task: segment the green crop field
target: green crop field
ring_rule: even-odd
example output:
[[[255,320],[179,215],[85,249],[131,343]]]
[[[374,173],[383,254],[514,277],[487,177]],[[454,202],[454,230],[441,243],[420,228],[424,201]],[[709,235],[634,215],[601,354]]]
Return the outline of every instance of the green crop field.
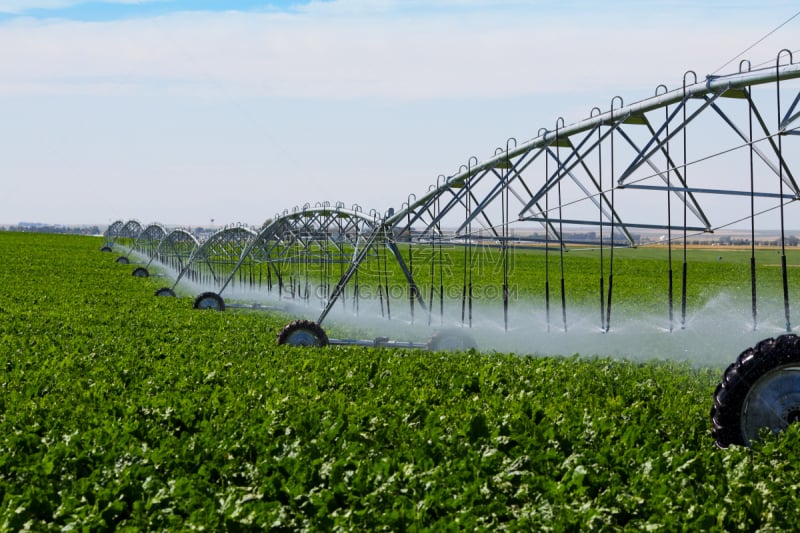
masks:
[[[222,313],[192,310],[191,298],[154,298],[153,293],[165,280],[131,277],[131,266],[114,263],[114,254],[100,253],[101,238],[0,233],[0,355],[3,373],[0,394],[0,525],[2,531],[127,530],[286,531],[307,530],[754,531],[788,531],[800,528],[795,496],[800,484],[798,424],[749,448],[715,449],[709,431],[710,400],[723,368],[657,360],[638,362],[568,353],[556,358],[495,353],[446,353],[349,347],[303,349],[276,345],[276,335],[292,316],[240,310]],[[711,287],[732,285],[748,294],[747,253],[727,252],[696,260],[693,275],[708,282],[692,293],[693,303],[702,301]],[[636,296],[634,279],[665,278],[663,250],[641,250],[637,261],[619,262],[619,270],[634,269],[620,285],[620,293]],[[571,287],[592,287],[597,270],[587,267],[586,279],[573,275]],[[761,262],[766,284],[779,281],[767,256]],[[570,251],[568,262],[597,261]],[[526,265],[522,258],[515,265],[518,280]]]

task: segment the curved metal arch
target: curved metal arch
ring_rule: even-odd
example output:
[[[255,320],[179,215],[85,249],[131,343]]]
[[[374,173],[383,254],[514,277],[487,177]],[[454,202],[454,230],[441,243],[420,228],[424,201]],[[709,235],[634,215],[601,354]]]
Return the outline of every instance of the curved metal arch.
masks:
[[[157,261],[179,272],[183,270],[189,260],[200,245],[196,236],[187,230],[180,228],[176,228],[167,234],[160,242],[155,254]]]
[[[200,244],[196,236],[187,230],[182,228],[175,228],[164,237],[159,245],[158,254],[169,254],[174,251],[187,258],[192,255],[194,251]],[[183,245],[187,243],[190,252],[186,253],[187,247]]]
[[[164,225],[154,222],[145,227],[142,232],[139,236],[140,239],[148,239],[158,241],[160,242],[169,232]]]
[[[104,234],[107,239],[113,239],[117,237],[120,233],[125,224],[125,223],[122,219],[116,221],[109,225]]]
[[[192,281],[211,284],[218,286],[238,263],[243,255],[249,244],[257,234],[254,230],[246,226],[237,225],[225,227],[215,232],[197,247],[174,282],[175,287],[185,275]]]
[[[160,223],[151,223],[143,229],[137,237],[133,247],[135,251],[143,253],[149,258],[153,258],[156,254],[161,242],[168,234],[168,230]]]
[[[398,237],[418,242],[448,242],[491,247],[511,240],[545,245],[575,243],[614,247],[638,245],[643,233],[682,230],[683,235],[709,232],[734,222],[739,213],[724,213],[725,221],[712,209],[725,199],[740,196],[741,200],[758,198],[782,205],[800,198],[800,190],[778,139],[800,134],[795,126],[800,118],[800,93],[786,106],[780,106],[780,82],[800,78],[800,64],[776,66],[701,79],[689,71],[677,90],[659,86],[654,96],[628,105],[616,96],[606,112],[594,107],[587,118],[569,125],[560,120],[553,129],[541,128],[535,138],[523,143],[509,143],[483,162],[472,159],[449,177],[440,176],[428,191],[389,213],[382,223],[387,242]],[[758,190],[752,191],[743,173],[722,174],[726,181],[706,185],[702,168],[741,148],[752,151],[759,164]],[[708,154],[695,154],[686,149],[686,137],[710,124],[723,134],[706,140],[711,144],[692,144]],[[755,117],[756,139],[737,124],[749,115]],[[664,215],[650,207],[655,201],[661,211],[682,208],[683,217]],[[766,117],[774,117],[774,86],[778,86],[779,125]],[[599,231],[585,232],[598,242],[586,242],[577,228],[598,227]],[[510,223],[530,233],[526,235],[505,230]],[[766,86],[754,97],[752,88]],[[608,299],[611,303],[611,281],[609,276]],[[330,303],[317,322],[325,319]],[[676,199],[670,208],[666,198]],[[347,283],[348,272],[339,284]],[[767,206],[761,213],[777,208]]]
[[[273,238],[280,235],[282,239],[296,240],[303,246],[307,248],[309,243],[324,241],[334,245],[354,243],[358,236],[364,233],[363,228],[373,229],[377,223],[377,218],[359,211],[337,207],[333,208],[321,206],[307,208],[276,219],[271,227],[272,232],[262,232],[261,238],[268,237]]]
[[[588,118],[576,123],[542,131],[534,139],[505,150],[499,150],[487,160],[466,166],[434,187],[415,201],[386,220],[401,233],[410,234],[414,225],[422,228],[412,233],[423,234],[435,232],[449,216],[457,220],[459,212],[470,202],[474,207],[455,227],[455,234],[463,233],[469,224],[477,221],[480,234],[497,240],[496,223],[491,219],[487,208],[506,188],[519,203],[517,221],[537,222],[552,236],[564,241],[551,224],[557,218],[547,213],[543,200],[560,185],[570,182],[576,191],[574,203],[586,200],[601,212],[606,224],[613,223],[630,246],[634,244],[632,230],[639,228],[659,229],[659,225],[626,221],[621,210],[610,201],[608,188],[601,189],[594,170],[587,161],[601,150],[614,134],[631,153],[622,171],[614,170],[617,192],[643,188],[634,180],[643,167],[648,167],[648,176],[665,182],[648,188],[670,191],[692,213],[696,222],[689,229],[697,232],[712,231],[714,226],[697,197],[701,194],[738,194],[730,189],[711,190],[687,186],[682,174],[688,162],[676,162],[666,148],[669,142],[702,115],[716,115],[744,143],[744,135],[721,105],[722,100],[745,98],[751,109],[757,109],[753,101],[743,96],[749,87],[800,77],[800,64],[789,64],[720,76],[711,76],[671,91],[656,92],[656,96],[625,106],[622,102],[605,112],[592,112]],[[777,149],[771,139],[777,134],[797,134],[788,130],[800,117],[800,94],[783,115],[779,131],[771,131],[764,119],[759,120],[768,147],[756,150],[756,155],[777,175],[782,169],[784,182],[791,192],[784,199],[798,197],[800,192],[791,170],[784,163],[775,162]],[[554,162],[554,167],[537,182],[528,176],[535,162]],[[672,105],[672,112],[666,121],[658,122],[649,113]],[[594,225],[596,221],[573,218],[562,222],[575,225]],[[691,105],[695,105],[684,120],[681,113]],[[672,186],[666,186],[668,172],[673,173]]]
[[[200,259],[219,255],[224,256],[239,255],[236,251],[242,249],[255,237],[256,233],[253,229],[246,226],[231,226],[222,228],[211,235],[199,246],[193,257],[195,259]]]
[[[133,251],[135,247],[138,238],[144,229],[141,223],[135,219],[131,219],[120,226],[115,223],[114,234],[115,232],[112,243],[117,244],[122,247],[126,255]]]
[[[224,291],[246,266],[253,284],[253,270],[268,269],[268,276],[275,276],[281,292],[284,287],[284,276],[283,267],[305,269],[307,279],[309,266],[320,272],[334,265],[349,265],[367,237],[373,233],[378,222],[374,216],[366,214],[357,206],[347,210],[339,201],[332,208],[329,202],[318,203],[312,208],[309,203],[303,207],[284,212],[265,223],[243,252],[240,259],[221,285],[220,292]]]
[[[136,239],[140,235],[143,230],[143,226],[138,220],[134,219],[130,219],[124,224],[119,233],[120,238]]]
[[[104,242],[103,246],[109,248],[113,247],[116,240],[119,236],[121,231],[125,224],[124,220],[116,220],[111,224],[107,227],[104,233]]]

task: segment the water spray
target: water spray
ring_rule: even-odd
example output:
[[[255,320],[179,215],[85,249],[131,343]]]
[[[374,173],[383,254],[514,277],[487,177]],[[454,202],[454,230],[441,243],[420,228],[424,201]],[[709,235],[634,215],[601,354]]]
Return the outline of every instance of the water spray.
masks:
[[[625,357],[684,357],[702,364],[717,364],[723,353],[766,334],[779,336],[765,341],[730,365],[716,394],[712,425],[718,446],[751,442],[751,428],[764,423],[776,431],[800,415],[791,407],[796,389],[786,386],[800,359],[800,344],[780,332],[791,332],[790,272],[787,256],[787,218],[800,225],[800,218],[787,207],[800,198],[800,190],[793,174],[800,152],[795,145],[800,119],[799,66],[782,50],[774,67],[753,70],[743,61],[738,72],[701,79],[688,70],[679,89],[656,88],[655,96],[627,105],[616,95],[607,112],[595,107],[586,119],[569,125],[560,117],[554,129],[543,129],[530,141],[508,143],[483,162],[473,156],[451,176],[440,176],[424,195],[409,197],[400,209],[381,214],[324,202],[283,211],[261,228],[225,228],[198,245],[177,276],[209,288],[195,300],[195,307],[222,310],[240,289],[266,290],[276,301],[292,301],[318,317],[295,320],[279,336],[280,343],[303,345],[344,344],[418,348],[434,346],[431,342],[392,340],[385,334],[368,340],[329,338],[322,325],[327,318],[364,323],[370,313],[384,317],[377,330],[391,322],[414,335],[438,325],[470,336],[438,337],[437,347],[497,349],[536,354],[605,352]],[[691,238],[710,246],[710,237],[744,220],[749,221],[749,284],[746,296],[724,293],[702,297],[702,269],[693,263],[690,280]],[[657,248],[666,251],[666,317],[628,310],[625,298],[636,293],[636,274],[623,268],[636,250]],[[779,288],[757,261],[756,224],[775,210],[778,216]],[[596,266],[590,278],[599,280],[600,329],[605,335],[597,336],[595,303],[587,304],[577,286],[588,263]],[[769,401],[752,396],[750,388],[733,387],[732,375],[742,384],[756,377],[776,385],[755,387],[760,396],[777,390],[779,398]],[[560,286],[561,328],[551,328],[551,273]],[[675,318],[673,246],[681,245],[679,317]],[[777,412],[774,424],[766,415],[738,422],[750,405]],[[782,295],[782,319],[777,321],[771,300],[759,300],[777,292]],[[120,240],[124,226],[116,225],[106,241]],[[516,285],[531,293],[520,299],[510,297]],[[746,318],[727,308],[731,303],[748,310]],[[428,315],[424,329],[415,318],[416,309]],[[577,259],[594,249],[600,253],[589,262]],[[558,246],[558,268],[551,270],[552,253]],[[598,302],[594,280],[589,301]],[[764,118],[777,115],[777,124]],[[725,178],[722,188],[714,176]]]

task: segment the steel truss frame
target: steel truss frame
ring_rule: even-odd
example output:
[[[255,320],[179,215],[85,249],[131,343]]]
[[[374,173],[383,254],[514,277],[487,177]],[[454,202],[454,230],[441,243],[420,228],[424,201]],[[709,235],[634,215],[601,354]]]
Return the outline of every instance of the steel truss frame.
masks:
[[[379,220],[378,212],[365,213],[357,204],[348,209],[341,203],[320,202],[313,206],[308,204],[285,211],[264,223],[258,230],[242,226],[226,227],[212,235],[198,247],[182,267],[171,289],[172,292],[184,278],[214,289],[214,298],[222,298],[223,293],[232,293],[235,300],[237,291],[253,297],[252,291],[275,292],[277,299],[309,301],[315,293],[323,303],[330,298],[333,281],[344,272],[365,247],[366,238],[372,234]],[[258,304],[234,304],[227,307],[263,307]],[[374,253],[374,248],[366,247],[369,252]]]
[[[151,259],[155,256],[161,243],[168,233],[168,230],[162,225],[158,223],[151,223],[140,232],[135,241],[133,246],[133,250],[142,254]]]
[[[144,228],[138,220],[132,219],[126,221],[118,220],[109,225],[104,234],[105,246],[112,247],[118,243],[128,251],[132,248],[136,240],[142,232]]]
[[[197,238],[190,232],[181,228],[176,228],[170,232],[161,240],[155,253],[151,260],[154,260],[178,272],[182,271],[200,244]]]
[[[792,151],[782,145],[800,135],[800,92],[789,81],[800,77],[800,64],[793,63],[790,51],[781,50],[773,67],[751,70],[749,62],[741,61],[738,72],[699,80],[692,70],[684,74],[681,86],[673,91],[659,85],[654,96],[626,106],[617,95],[606,112],[595,106],[587,119],[568,125],[559,117],[554,129],[541,128],[535,138],[520,144],[512,137],[483,162],[472,156],[454,175],[440,176],[424,195],[409,200],[400,210],[387,213],[368,241],[368,247],[383,245],[396,248],[397,241],[418,244],[440,242],[459,243],[466,248],[491,245],[499,247],[506,258],[510,246],[539,247],[556,256],[561,269],[562,308],[566,330],[562,252],[571,244],[592,245],[600,248],[601,278],[608,274],[607,287],[601,282],[602,330],[610,328],[614,248],[643,244],[641,233],[660,232],[670,247],[670,325],[672,329],[672,243],[682,246],[684,253],[681,325],[685,319],[686,245],[690,236],[712,232],[736,222],[779,211],[782,250],[785,242],[784,207],[800,198]],[[732,154],[740,154],[736,169],[725,177],[727,186],[706,185],[708,161],[724,161]],[[364,249],[340,280],[316,322],[321,324],[368,252]],[[745,214],[737,220],[719,218],[714,207],[723,197],[726,202],[740,201]],[[593,228],[594,240],[575,240],[575,228]],[[712,125],[718,133],[712,138],[698,139],[696,132]],[[786,323],[790,329],[788,289],[784,288]],[[420,298],[420,288],[406,271],[413,294]],[[508,291],[508,271],[504,265],[503,295]],[[782,255],[784,280],[786,276],[785,251]]]

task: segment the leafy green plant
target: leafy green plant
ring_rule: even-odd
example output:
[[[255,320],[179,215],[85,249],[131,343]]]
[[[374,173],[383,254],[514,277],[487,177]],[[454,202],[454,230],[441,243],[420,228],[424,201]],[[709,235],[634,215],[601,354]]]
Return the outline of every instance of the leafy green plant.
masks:
[[[793,530],[799,527],[794,495],[800,439],[796,425],[752,448],[713,449],[708,425],[709,402],[721,370],[660,361],[641,363],[569,354],[564,357],[521,357],[509,354],[452,353],[337,347],[310,350],[275,345],[275,337],[289,317],[272,313],[194,311],[189,298],[155,298],[156,279],[132,277],[130,268],[99,252],[99,238],[0,233],[0,369],[0,527],[3,531],[86,529],[327,530],[338,529],[633,530]]]

